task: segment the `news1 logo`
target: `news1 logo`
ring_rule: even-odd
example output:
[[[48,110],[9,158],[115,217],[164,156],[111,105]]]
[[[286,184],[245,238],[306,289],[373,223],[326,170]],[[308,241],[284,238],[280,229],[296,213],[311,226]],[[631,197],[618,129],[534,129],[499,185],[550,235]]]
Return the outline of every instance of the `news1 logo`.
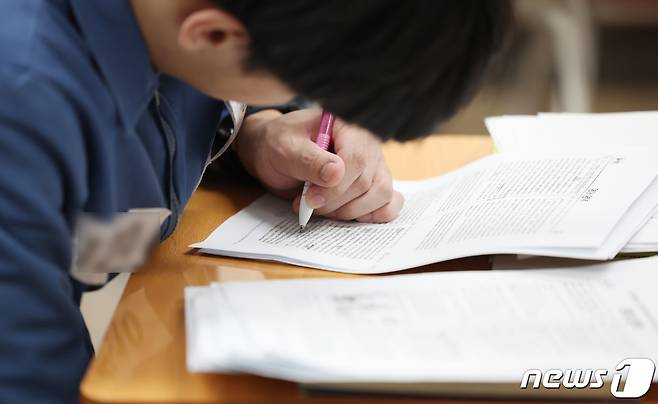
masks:
[[[533,375],[532,389],[537,389],[541,386],[547,389],[558,389],[562,387],[566,389],[601,389],[605,384],[604,378],[611,373],[606,369],[553,369],[543,372],[537,369],[530,369],[525,372],[520,385],[520,389],[527,389]],[[616,398],[639,398],[645,395],[651,386],[656,367],[654,362],[648,358],[627,358],[618,363],[612,375],[610,387],[611,394]],[[622,387],[623,370],[627,368],[626,378]]]

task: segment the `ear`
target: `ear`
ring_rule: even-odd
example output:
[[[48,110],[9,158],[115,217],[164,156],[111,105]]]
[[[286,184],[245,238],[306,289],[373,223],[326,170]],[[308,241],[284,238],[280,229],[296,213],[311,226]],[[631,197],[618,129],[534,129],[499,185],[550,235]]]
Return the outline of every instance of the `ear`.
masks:
[[[194,11],[186,16],[181,23],[178,35],[178,41],[181,47],[189,51],[194,51],[206,48],[218,48],[232,41],[246,41],[247,35],[244,27],[239,20],[230,14],[223,11],[217,8],[210,7]]]

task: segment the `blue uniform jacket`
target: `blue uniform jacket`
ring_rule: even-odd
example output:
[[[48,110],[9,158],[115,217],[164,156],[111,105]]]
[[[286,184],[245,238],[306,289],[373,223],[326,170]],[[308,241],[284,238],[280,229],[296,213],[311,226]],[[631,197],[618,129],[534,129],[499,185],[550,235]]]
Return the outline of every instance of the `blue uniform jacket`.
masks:
[[[170,234],[202,174],[219,121],[226,113],[223,103],[209,98],[181,82],[156,72],[150,63],[145,45],[128,0],[2,0],[0,7],[0,403],[69,402],[78,401],[78,386],[92,353],[78,305],[84,286],[68,276],[73,257],[72,240],[76,218],[83,212],[105,217],[133,208],[148,207],[167,207],[174,213],[163,227],[163,236]],[[156,109],[154,93],[160,93],[160,106]]]

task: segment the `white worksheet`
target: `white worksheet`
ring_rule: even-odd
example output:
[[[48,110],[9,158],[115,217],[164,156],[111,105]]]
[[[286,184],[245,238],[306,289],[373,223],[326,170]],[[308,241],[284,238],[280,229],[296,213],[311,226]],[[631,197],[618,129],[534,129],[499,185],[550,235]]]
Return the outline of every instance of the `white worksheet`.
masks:
[[[628,357],[644,357],[658,360],[658,295],[654,292],[658,281],[658,258],[614,262],[578,268],[513,271],[463,271],[353,279],[311,279],[217,283],[212,286],[186,289],[186,321],[188,328],[188,368],[192,371],[224,371],[246,372],[307,383],[330,382],[518,382],[526,369],[612,369],[621,360]]]
[[[586,114],[582,113],[541,113],[536,116],[528,115],[518,115],[491,117],[486,119],[486,124],[498,151],[504,153],[522,153],[542,151],[590,151],[610,152],[629,147],[640,148],[658,156],[658,111],[647,111],[645,112],[607,113]],[[658,214],[653,216],[629,241],[621,252],[658,252]]]
[[[341,272],[362,273],[389,272],[460,257],[500,253],[535,254],[590,259],[608,259],[613,257],[649,218],[658,199],[658,185],[654,183],[658,170],[658,159],[640,151],[628,151],[602,154],[582,153],[570,155],[526,154],[503,153],[487,157],[447,175],[423,181],[398,182],[394,185],[405,197],[406,203],[399,217],[390,223],[380,224],[335,221],[314,217],[303,233],[299,231],[297,219],[288,202],[269,195],[262,197],[223,223],[205,241],[192,245],[207,253],[278,261]]]

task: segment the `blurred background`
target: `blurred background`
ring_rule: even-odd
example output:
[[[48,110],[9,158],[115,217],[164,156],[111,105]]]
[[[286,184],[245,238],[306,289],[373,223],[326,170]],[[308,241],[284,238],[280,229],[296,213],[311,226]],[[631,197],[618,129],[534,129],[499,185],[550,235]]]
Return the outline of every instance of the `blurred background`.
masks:
[[[515,0],[516,14],[516,26],[504,50],[495,61],[481,91],[472,103],[453,119],[439,128],[440,133],[458,133],[479,134],[486,133],[483,122],[485,116],[507,114],[532,114],[543,111],[600,112],[644,110],[658,110],[658,0]],[[89,328],[93,343],[98,348],[128,278],[128,274],[122,274],[101,290],[85,294],[81,309]]]
[[[482,89],[474,101],[457,116],[439,128],[439,133],[486,133],[482,119],[490,115],[513,114],[533,114],[541,111],[602,112],[644,110],[658,110],[658,0],[515,0],[516,26],[504,50],[494,62]]]

